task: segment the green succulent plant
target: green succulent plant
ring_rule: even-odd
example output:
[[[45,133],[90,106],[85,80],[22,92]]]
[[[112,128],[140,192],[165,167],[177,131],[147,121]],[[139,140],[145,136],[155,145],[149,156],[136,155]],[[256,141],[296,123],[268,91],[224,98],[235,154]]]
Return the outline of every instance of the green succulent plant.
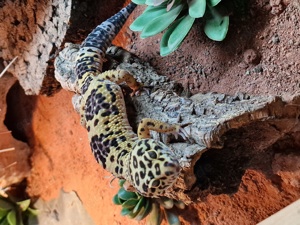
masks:
[[[21,225],[28,224],[27,222],[30,217],[33,217],[37,215],[37,210],[34,209],[30,207],[30,199],[25,200],[21,201],[15,202],[9,198],[4,197],[0,196],[0,225]]]
[[[176,50],[180,45],[190,30],[196,18],[203,18],[204,24],[204,32],[209,38],[216,41],[223,41],[228,31],[229,23],[229,16],[221,14],[222,8],[219,7],[221,0],[131,0],[135,3],[141,5],[145,4],[147,7],[143,13],[130,25],[130,30],[141,32],[141,38],[145,38],[153,36],[165,30],[160,43],[160,52],[161,56],[165,56]]]
[[[170,225],[181,225],[177,214],[170,210],[175,206],[180,209],[184,209],[186,205],[182,202],[164,197],[157,199],[145,197],[135,192],[126,191],[123,186],[125,180],[120,180],[119,182],[120,188],[117,194],[113,198],[113,203],[117,205],[122,205],[121,215],[134,219],[139,221],[147,217],[147,225],[160,225],[165,216],[166,219]]]

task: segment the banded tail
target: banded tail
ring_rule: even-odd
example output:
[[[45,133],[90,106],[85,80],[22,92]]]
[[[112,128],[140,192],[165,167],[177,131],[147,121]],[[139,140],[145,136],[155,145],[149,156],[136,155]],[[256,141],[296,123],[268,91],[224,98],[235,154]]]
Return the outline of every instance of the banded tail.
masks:
[[[131,3],[114,15],[96,27],[87,37],[82,44],[80,48],[76,62],[75,71],[77,75],[77,81],[82,94],[84,93],[88,85],[89,81],[89,75],[94,75],[98,74],[102,72],[103,59],[105,58],[105,53],[107,49],[111,44],[112,41],[118,33],[131,13],[135,8],[137,4]]]

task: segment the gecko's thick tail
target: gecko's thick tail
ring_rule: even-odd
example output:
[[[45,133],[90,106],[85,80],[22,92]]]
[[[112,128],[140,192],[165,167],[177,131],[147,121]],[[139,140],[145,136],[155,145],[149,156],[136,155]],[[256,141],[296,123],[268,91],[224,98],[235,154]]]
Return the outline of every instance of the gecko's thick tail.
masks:
[[[105,53],[107,49],[111,44],[112,41],[118,33],[122,27],[129,16],[136,6],[137,5],[133,3],[132,2],[116,14],[108,19],[104,22],[97,26],[87,37],[82,44],[80,48],[76,62],[75,71],[77,75],[77,81],[80,88],[83,89],[89,81],[87,74],[97,74],[102,72],[103,61],[105,57]],[[84,90],[80,91],[84,93]]]

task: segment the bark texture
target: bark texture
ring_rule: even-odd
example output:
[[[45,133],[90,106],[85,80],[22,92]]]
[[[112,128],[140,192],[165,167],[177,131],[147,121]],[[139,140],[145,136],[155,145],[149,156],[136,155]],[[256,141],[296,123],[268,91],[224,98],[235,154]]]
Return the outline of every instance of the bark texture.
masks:
[[[180,159],[182,167],[182,172],[180,178],[174,186],[173,189],[166,194],[169,197],[181,200],[188,204],[192,202],[196,192],[199,196],[198,189],[191,191],[195,184],[200,182],[200,187],[204,176],[200,174],[201,166],[194,167],[203,153],[207,151],[220,150],[226,148],[229,142],[236,142],[236,148],[244,142],[246,137],[254,142],[261,143],[254,151],[267,151],[276,143],[283,138],[292,136],[291,141],[296,146],[300,147],[298,141],[300,126],[298,118],[300,111],[300,97],[296,96],[288,101],[276,96],[252,96],[242,93],[238,93],[234,96],[216,93],[201,93],[188,97],[180,84],[169,80],[167,77],[158,75],[148,63],[143,62],[133,55],[131,58],[125,56],[127,62],[120,64],[117,68],[125,69],[132,73],[137,79],[145,85],[154,87],[150,95],[144,93],[132,99],[127,98],[127,110],[132,126],[136,128],[137,125],[142,118],[149,117],[171,123],[191,124],[185,128],[190,134],[190,138],[188,142],[181,140],[176,140],[172,137],[153,133],[153,137],[168,142]],[[63,85],[69,90],[74,90],[74,80],[62,79],[61,78],[72,73],[72,68],[74,68],[74,59],[79,46],[73,45],[69,45],[57,59],[56,76],[63,80]],[[252,135],[242,130],[251,131],[257,127],[261,127],[258,131],[260,136],[265,136],[264,132],[268,133],[273,129],[273,135],[267,136],[261,140],[257,139],[257,133],[252,132]],[[127,51],[115,51],[113,46],[107,53],[114,59],[114,54],[118,54],[115,58],[119,59],[121,54],[128,55]],[[241,135],[240,139],[233,139],[231,132],[243,132],[245,136]],[[199,195],[205,197],[205,191]],[[245,149],[245,151],[249,150],[253,155],[253,150]],[[224,171],[224,175],[228,172]]]

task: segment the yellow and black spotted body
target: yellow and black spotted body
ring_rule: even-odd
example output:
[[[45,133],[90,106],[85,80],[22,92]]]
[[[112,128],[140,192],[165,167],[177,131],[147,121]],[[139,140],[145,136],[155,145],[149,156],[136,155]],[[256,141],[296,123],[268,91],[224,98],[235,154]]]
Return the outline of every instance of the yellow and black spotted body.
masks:
[[[105,56],[105,52],[112,40],[118,32],[129,15],[136,6],[132,3],[126,7],[93,30],[83,43],[80,49],[76,63],[77,83],[82,95],[81,106],[80,112],[82,123],[88,131],[88,135],[92,151],[96,159],[104,168],[112,173],[116,177],[126,179],[129,184],[137,191],[144,196],[155,197],[161,196],[167,189],[173,185],[179,174],[180,168],[178,160],[172,151],[163,143],[150,139],[150,130],[162,132],[167,132],[176,134],[180,132],[181,127],[178,125],[170,125],[162,122],[147,118],[141,121],[138,129],[138,135],[135,134],[128,122],[123,94],[118,84],[125,82],[135,92],[139,90],[141,86],[126,70],[112,70],[101,73],[103,60]]]

